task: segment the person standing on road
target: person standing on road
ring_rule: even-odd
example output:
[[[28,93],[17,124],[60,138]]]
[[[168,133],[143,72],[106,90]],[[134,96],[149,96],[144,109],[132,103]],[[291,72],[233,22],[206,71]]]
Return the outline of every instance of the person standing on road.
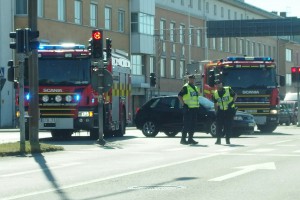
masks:
[[[217,141],[214,143],[218,145],[221,144],[221,139],[224,135],[225,133],[226,137],[226,144],[230,144],[230,139],[232,132],[232,128],[233,118],[235,114],[236,110],[234,103],[237,97],[237,95],[229,86],[223,87],[223,85],[221,81],[216,79],[215,84],[217,86],[217,90],[214,92],[213,96],[213,100],[216,113],[216,129]]]
[[[182,88],[178,94],[178,98],[180,102],[183,107],[183,124],[182,135],[180,143],[184,145],[191,144],[199,144],[193,138],[194,133],[195,131],[197,120],[197,115],[199,107],[199,101],[198,99],[199,95],[197,86],[195,86],[195,76],[193,75],[189,75],[188,78],[188,83],[184,84]],[[189,134],[188,137],[188,141],[186,141],[187,133]]]

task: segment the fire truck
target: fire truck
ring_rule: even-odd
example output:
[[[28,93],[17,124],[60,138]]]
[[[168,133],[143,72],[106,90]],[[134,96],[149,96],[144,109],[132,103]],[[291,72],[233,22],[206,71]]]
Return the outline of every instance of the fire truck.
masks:
[[[285,77],[277,75],[276,69],[276,65],[273,59],[269,57],[228,57],[224,59],[209,62],[205,65],[204,69],[203,86],[204,96],[211,98],[213,93],[216,89],[214,85],[214,81],[217,77],[222,82],[224,86],[230,86],[236,92],[238,96],[235,104],[239,110],[247,112],[253,115],[258,129],[262,132],[273,132],[276,128],[278,124],[279,104],[280,100],[279,95],[279,87],[285,85]]]
[[[68,138],[75,132],[85,130],[89,132],[92,139],[97,139],[99,136],[98,121],[98,95],[97,90],[92,85],[92,77],[96,76],[92,73],[96,73],[91,63],[91,52],[83,45],[69,44],[63,45],[43,45],[39,47],[38,52],[39,80],[39,108],[40,114],[39,129],[42,130],[50,131],[53,138],[57,139]],[[103,126],[104,135],[123,136],[125,133],[126,125],[132,121],[131,116],[131,102],[130,97],[131,88],[130,61],[122,54],[112,53],[111,57],[108,61],[104,51],[104,64],[112,79],[112,86],[108,91],[103,94],[104,107]],[[25,115],[30,108],[29,104],[30,95],[28,85],[28,77],[26,71],[25,73],[24,93],[25,99]],[[25,121],[25,138],[29,140],[29,133],[28,120]],[[28,67],[25,60],[25,71]]]

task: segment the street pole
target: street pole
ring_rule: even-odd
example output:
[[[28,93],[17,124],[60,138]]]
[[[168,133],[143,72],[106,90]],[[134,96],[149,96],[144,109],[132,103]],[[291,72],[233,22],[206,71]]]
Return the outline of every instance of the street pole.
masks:
[[[20,151],[21,153],[25,153],[25,120],[24,97],[24,59],[25,61],[23,52],[22,54],[18,54],[19,64],[19,105],[20,119],[19,124],[20,122]]]
[[[38,56],[37,49],[33,49],[31,56],[29,56],[28,61],[29,86],[29,91],[30,95],[29,106],[28,113],[29,111],[29,135],[31,147],[32,152],[40,150],[39,149],[39,135],[38,137],[39,129],[39,108],[38,85]],[[28,2],[28,20],[29,28],[33,31],[37,31],[37,0],[31,0],[29,1]]]
[[[299,75],[300,77],[300,74],[299,73],[295,74],[298,76],[297,79],[297,97],[298,107],[298,111],[297,116],[298,122],[297,126],[300,127],[300,108],[299,110],[300,100],[299,94],[300,86],[300,82],[299,84],[300,80],[298,79],[300,79]]]
[[[104,108],[103,110],[104,104],[103,96],[104,82],[104,69],[103,60],[100,60],[98,63],[98,72],[99,70],[98,77],[99,82],[98,87],[98,93],[99,91],[98,98],[98,119],[99,129],[98,127],[99,133],[99,138],[97,142],[101,145],[103,146],[106,143],[103,137],[104,137],[104,127],[103,129],[104,123]]]

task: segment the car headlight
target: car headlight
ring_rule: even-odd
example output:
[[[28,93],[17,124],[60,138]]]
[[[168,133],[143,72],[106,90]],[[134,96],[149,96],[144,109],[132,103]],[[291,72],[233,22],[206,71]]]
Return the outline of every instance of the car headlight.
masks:
[[[278,114],[278,110],[270,110],[270,114]]]
[[[78,117],[93,117],[93,112],[91,111],[79,111],[78,113]]]
[[[243,120],[242,116],[236,116],[238,115],[234,116],[234,120],[238,121],[242,121]]]
[[[71,95],[67,95],[65,98],[66,102],[71,102],[72,100],[72,96]]]

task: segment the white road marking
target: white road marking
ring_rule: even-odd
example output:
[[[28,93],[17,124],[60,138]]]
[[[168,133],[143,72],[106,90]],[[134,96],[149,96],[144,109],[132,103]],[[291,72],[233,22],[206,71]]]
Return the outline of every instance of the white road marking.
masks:
[[[96,183],[112,179],[119,178],[125,176],[136,174],[149,171],[158,169],[172,166],[176,165],[190,162],[204,159],[209,158],[220,155],[219,153],[215,154],[211,154],[196,158],[183,161],[176,162],[164,165],[153,167],[141,170],[134,171],[126,173],[123,173],[111,176],[104,178],[95,179],[88,181],[78,183],[70,185],[68,185],[56,188],[38,191],[25,194],[17,195],[9,197],[5,197],[6,200],[11,200],[38,195],[66,189],[83,186],[83,185],[87,185]]]
[[[296,151],[293,152],[295,153],[300,153],[300,150],[296,150]]]
[[[239,167],[235,167],[242,170],[235,172],[222,176],[212,179],[208,180],[211,181],[221,181],[236,177],[253,171],[261,169],[274,170],[276,169],[275,164],[272,162],[268,162],[270,163],[266,163],[251,165]]]
[[[284,140],[282,141],[278,141],[270,143],[269,144],[269,145],[273,145],[283,143],[293,141],[291,140]]]

